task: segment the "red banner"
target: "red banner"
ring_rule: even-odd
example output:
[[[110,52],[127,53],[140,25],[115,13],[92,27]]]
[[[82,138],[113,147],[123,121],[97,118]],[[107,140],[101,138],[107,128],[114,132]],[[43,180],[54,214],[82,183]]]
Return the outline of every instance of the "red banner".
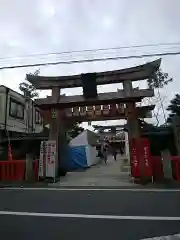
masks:
[[[140,162],[138,151],[139,151],[138,147],[138,143],[137,139],[132,139],[131,144],[131,172],[133,177],[140,177]]]
[[[132,161],[131,163],[132,171],[132,176],[135,177],[145,176],[147,177],[152,176],[152,168],[150,160],[150,145],[148,139],[144,138],[138,138],[136,139],[132,139],[132,143],[131,148],[132,146],[131,153]]]
[[[142,158],[141,157],[142,161],[142,166],[143,176],[148,177],[152,176],[152,167],[150,159],[151,159],[150,148],[149,140],[145,138],[141,138],[139,146],[140,147],[140,151]]]

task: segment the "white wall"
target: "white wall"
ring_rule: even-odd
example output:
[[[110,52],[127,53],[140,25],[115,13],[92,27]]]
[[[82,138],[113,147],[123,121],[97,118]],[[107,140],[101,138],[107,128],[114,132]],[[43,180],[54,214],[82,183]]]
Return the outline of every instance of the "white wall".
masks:
[[[87,146],[86,147],[86,151],[87,161],[87,165],[90,166],[97,164],[97,162],[100,160],[95,156],[97,156],[97,152],[96,147],[93,147],[89,145]]]

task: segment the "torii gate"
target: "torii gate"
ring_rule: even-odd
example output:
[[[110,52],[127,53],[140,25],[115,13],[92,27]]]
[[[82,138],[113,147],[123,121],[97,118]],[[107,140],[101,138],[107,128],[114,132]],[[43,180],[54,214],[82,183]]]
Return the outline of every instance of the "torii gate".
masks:
[[[96,85],[100,85],[118,83],[123,83],[123,89],[116,92],[100,93],[95,96],[90,98],[86,98],[82,95],[66,96],[60,94],[60,89],[66,88],[83,87],[83,79],[86,74],[75,75],[71,76],[65,76],[51,77],[27,75],[27,80],[33,84],[38,89],[52,89],[52,96],[41,99],[37,99],[35,103],[45,112],[49,113],[50,131],[49,140],[56,140],[58,146],[62,146],[64,142],[66,124],[72,121],[92,121],[118,119],[127,119],[129,139],[138,138],[140,135],[138,117],[146,117],[147,112],[153,110],[155,106],[136,107],[136,102],[141,102],[144,97],[154,97],[154,89],[138,89],[133,88],[132,82],[151,78],[155,72],[159,69],[161,63],[161,59],[134,67],[118,70],[94,73],[96,78]],[[93,114],[94,110],[96,113],[99,111],[101,114]],[[57,162],[61,156],[57,154]],[[105,113],[108,109],[109,115]]]

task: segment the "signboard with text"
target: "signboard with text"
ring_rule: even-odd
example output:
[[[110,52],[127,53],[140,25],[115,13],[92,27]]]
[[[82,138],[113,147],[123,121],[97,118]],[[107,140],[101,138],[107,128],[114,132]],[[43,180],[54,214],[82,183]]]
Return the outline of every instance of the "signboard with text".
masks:
[[[43,141],[41,142],[40,151],[39,168],[38,175],[39,177],[43,177],[44,173],[44,165],[46,168],[46,177],[50,177],[55,178],[56,168],[56,141]]]
[[[148,139],[144,138],[138,138],[136,139],[132,139],[131,144],[131,158],[132,176],[135,177],[139,177],[143,176],[148,177],[152,176],[152,168],[150,160],[150,145]]]
[[[46,152],[45,156],[46,162],[46,177],[50,177],[54,178],[55,176],[55,172],[56,156],[56,141],[47,141],[46,144]]]
[[[150,147],[149,140],[145,138],[141,138],[140,141],[139,147],[140,147],[139,153],[140,151],[142,158],[142,168],[143,174],[145,177],[149,177],[152,176],[152,166],[150,160],[151,159],[150,156]]]
[[[138,150],[139,150],[138,146],[138,142],[137,139],[132,139],[131,142],[131,172],[133,177],[140,177],[141,173],[140,175],[140,163],[139,154]]]
[[[40,150],[39,166],[38,171],[38,175],[39,177],[43,177],[43,168],[44,162],[43,164],[44,158],[44,151],[45,153],[44,145],[44,141],[41,141]]]

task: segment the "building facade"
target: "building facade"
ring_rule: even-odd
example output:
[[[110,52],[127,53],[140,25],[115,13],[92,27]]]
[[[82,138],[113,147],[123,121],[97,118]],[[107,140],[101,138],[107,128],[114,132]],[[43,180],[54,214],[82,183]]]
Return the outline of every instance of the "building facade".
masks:
[[[1,134],[0,139],[4,135],[16,133],[22,134],[35,133],[39,133],[43,131],[43,118],[41,113],[39,109],[35,107],[34,102],[32,99],[27,98],[24,96],[4,86],[0,86],[0,132]]]

